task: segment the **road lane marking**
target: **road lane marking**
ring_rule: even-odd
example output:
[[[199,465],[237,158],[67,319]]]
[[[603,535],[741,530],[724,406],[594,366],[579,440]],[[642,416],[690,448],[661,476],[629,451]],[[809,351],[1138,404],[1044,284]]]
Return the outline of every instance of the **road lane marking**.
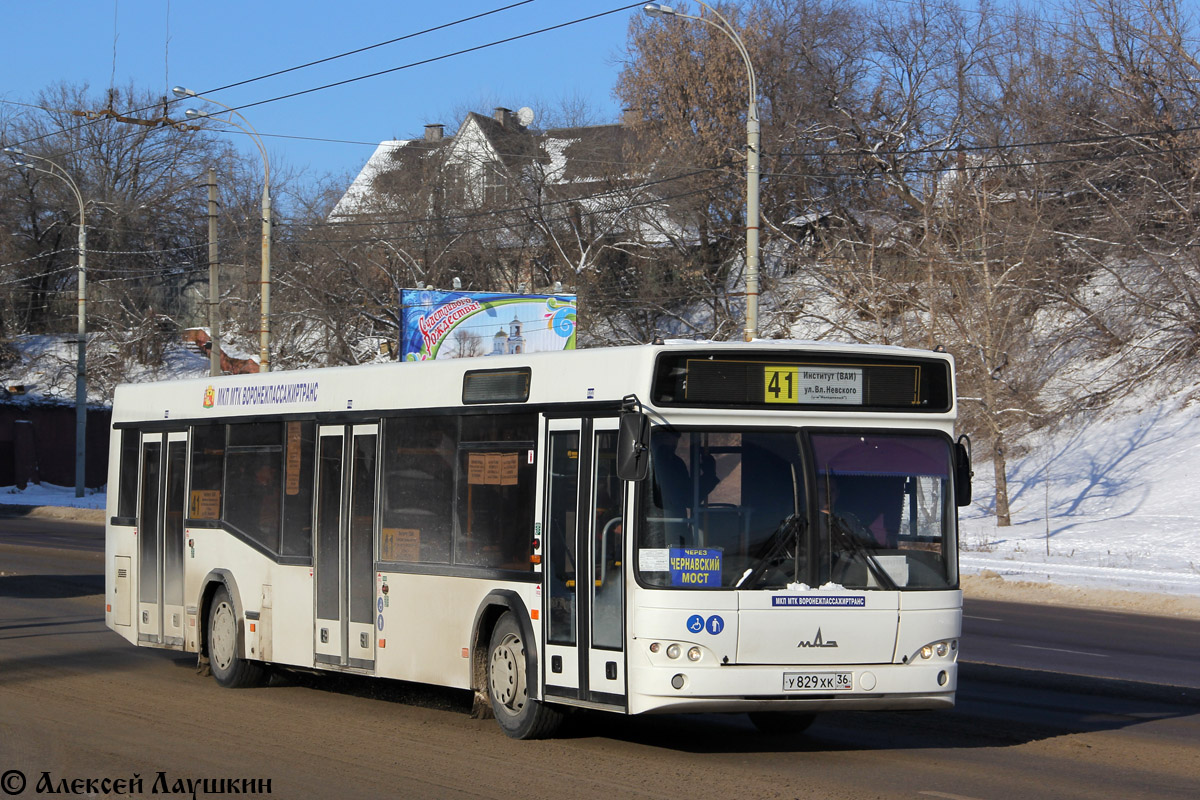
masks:
[[[920,791],[919,794],[926,796],[938,798],[942,798],[945,800],[981,800],[981,798],[933,791]]]
[[[1017,644],[1014,646],[1029,649],[1043,650],[1057,652],[1090,656],[1095,657],[1108,658],[1108,655],[1088,652],[1057,648],[1036,646],[1021,644]]]
[[[1000,622],[1004,621],[1002,619],[980,616],[970,615],[964,614],[962,618],[969,619],[973,619],[991,621]]]

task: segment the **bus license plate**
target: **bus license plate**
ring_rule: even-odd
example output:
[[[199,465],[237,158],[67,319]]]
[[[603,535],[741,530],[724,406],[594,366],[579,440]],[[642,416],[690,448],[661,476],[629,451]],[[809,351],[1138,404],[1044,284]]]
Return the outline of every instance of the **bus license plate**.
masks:
[[[784,672],[783,677],[783,691],[812,691],[816,692],[829,691],[849,691],[853,689],[852,672],[818,672],[812,673],[802,672]]]

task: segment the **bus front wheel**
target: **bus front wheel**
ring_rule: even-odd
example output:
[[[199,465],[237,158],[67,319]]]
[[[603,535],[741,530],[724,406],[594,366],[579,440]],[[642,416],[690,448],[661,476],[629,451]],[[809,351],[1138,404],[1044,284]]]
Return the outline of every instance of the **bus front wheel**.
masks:
[[[489,641],[487,676],[489,698],[497,721],[505,734],[515,739],[537,739],[552,736],[562,723],[562,713],[529,696],[528,683],[530,677],[527,666],[526,647],[534,647],[534,642],[527,642],[512,612],[505,612],[498,620]]]
[[[265,667],[260,663],[238,657],[238,628],[236,611],[227,588],[221,586],[216,590],[211,601],[208,619],[208,631],[207,648],[211,672],[219,685],[229,688],[240,688],[260,685],[264,683],[267,675]]]

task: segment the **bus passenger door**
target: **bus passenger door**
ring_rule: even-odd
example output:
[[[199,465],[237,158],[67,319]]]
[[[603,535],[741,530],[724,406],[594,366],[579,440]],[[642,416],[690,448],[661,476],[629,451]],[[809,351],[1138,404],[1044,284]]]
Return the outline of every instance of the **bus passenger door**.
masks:
[[[624,488],[615,471],[616,420],[552,420],[548,429],[545,529],[547,563],[544,567],[546,636],[546,665],[543,671],[548,696],[624,709],[626,692],[624,645]]]
[[[147,434],[142,437],[140,457],[140,494],[137,525],[138,547],[138,629],[139,641],[159,644],[176,649],[184,648],[184,530],[187,435],[184,431],[164,434]]]
[[[314,565],[315,611],[314,654],[316,663],[374,671],[375,633],[374,527],[378,465],[378,423],[348,426],[321,426],[319,431],[317,483],[317,526]]]

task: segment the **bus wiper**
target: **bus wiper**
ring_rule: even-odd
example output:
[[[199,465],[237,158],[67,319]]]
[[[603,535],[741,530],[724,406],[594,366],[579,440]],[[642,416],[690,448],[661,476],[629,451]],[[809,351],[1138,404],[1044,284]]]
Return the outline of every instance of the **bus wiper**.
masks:
[[[793,579],[797,579],[801,544],[807,524],[807,520],[798,515],[793,514],[784,519],[767,540],[768,547],[751,568],[747,570],[734,586],[751,588],[762,578],[769,566],[787,556],[787,546],[794,544],[794,552],[795,564],[793,572]]]
[[[840,516],[835,515],[830,518],[830,531],[855,555],[862,559],[871,573],[883,588],[890,591],[897,591],[896,584],[848,525]]]

